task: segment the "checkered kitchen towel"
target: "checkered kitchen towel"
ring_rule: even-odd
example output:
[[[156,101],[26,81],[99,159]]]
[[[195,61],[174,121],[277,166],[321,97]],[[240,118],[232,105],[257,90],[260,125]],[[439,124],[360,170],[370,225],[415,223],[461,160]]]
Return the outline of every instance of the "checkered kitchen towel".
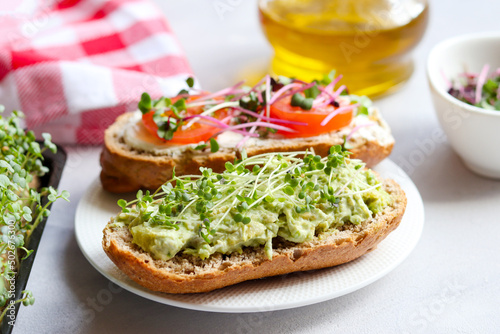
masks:
[[[192,74],[188,63],[179,45],[161,12],[154,4],[146,0],[26,0],[2,1],[0,5],[0,102],[7,110],[18,109],[26,113],[26,126],[38,133],[42,131],[51,133],[55,142],[62,143],[97,144],[102,142],[104,129],[110,125],[119,114],[135,108],[142,92],[147,91],[154,97],[175,95],[180,89],[185,88],[185,79]]]

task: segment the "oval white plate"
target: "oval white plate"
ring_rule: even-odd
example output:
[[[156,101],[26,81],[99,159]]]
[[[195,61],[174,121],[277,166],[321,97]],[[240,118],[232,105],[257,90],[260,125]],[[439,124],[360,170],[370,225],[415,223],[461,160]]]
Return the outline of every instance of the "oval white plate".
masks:
[[[137,284],[120,271],[105,254],[101,245],[102,231],[109,219],[120,211],[116,201],[123,196],[104,192],[98,179],[92,183],[79,203],[75,219],[75,231],[78,245],[89,262],[103,275],[121,287],[145,298],[169,305],[190,309],[205,311],[234,313],[270,311],[305,306],[338,297],[362,288],[382,277],[392,270],[404,260],[416,245],[420,237],[424,222],[424,210],[421,196],[410,178],[392,161],[386,160],[374,169],[385,178],[392,178],[400,184],[406,193],[408,200],[406,212],[399,227],[392,233],[373,251],[352,262],[336,267],[308,272],[295,273],[281,276],[246,282],[207,293],[184,295],[165,294],[151,291]]]

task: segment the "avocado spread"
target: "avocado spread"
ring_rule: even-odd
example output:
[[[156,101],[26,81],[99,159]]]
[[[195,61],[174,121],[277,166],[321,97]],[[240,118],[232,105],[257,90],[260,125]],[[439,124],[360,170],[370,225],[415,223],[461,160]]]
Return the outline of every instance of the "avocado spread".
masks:
[[[278,236],[295,243],[305,242],[324,233],[333,233],[345,223],[359,224],[371,218],[391,204],[391,197],[381,187],[373,172],[367,169],[361,161],[348,158],[348,153],[340,146],[334,146],[327,157],[322,158],[309,152],[271,153],[254,156],[233,163],[227,162],[224,173],[214,173],[211,169],[201,168],[201,175],[176,176],[153,194],[138,192],[136,201],[127,202],[123,200],[117,201],[123,210],[114,220],[115,226],[128,226],[133,238],[133,242],[157,259],[168,260],[181,251],[204,259],[216,252],[226,254],[242,251],[244,247],[264,247],[267,258],[272,258],[272,239]]]

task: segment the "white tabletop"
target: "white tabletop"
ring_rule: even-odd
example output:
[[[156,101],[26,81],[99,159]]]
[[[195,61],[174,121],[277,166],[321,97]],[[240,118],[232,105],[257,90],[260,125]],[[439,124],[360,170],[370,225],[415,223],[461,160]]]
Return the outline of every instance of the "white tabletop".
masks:
[[[58,202],[54,206],[40,245],[28,285],[37,300],[33,307],[21,307],[14,333],[145,333],[149,332],[182,333],[332,333],[498,333],[500,326],[500,244],[498,240],[500,235],[500,182],[479,177],[466,170],[445,140],[432,140],[434,134],[442,134],[433,110],[425,76],[425,60],[432,46],[443,39],[460,34],[499,29],[500,0],[440,0],[431,2],[431,20],[425,37],[414,53],[417,68],[411,79],[400,91],[376,102],[393,130],[397,143],[390,158],[407,172],[420,190],[425,205],[426,219],[422,238],[413,252],[400,266],[383,278],[362,289],[330,301],[294,309],[254,314],[223,314],[192,311],[160,304],[119,289],[98,273],[86,260],[77,246],[74,234],[74,216],[79,199],[99,172],[99,147],[67,147],[69,156],[60,187],[71,192],[71,203]],[[214,90],[234,83],[251,70],[264,68],[272,52],[259,27],[255,1],[215,0],[197,0],[167,1],[157,0],[182,44],[195,72],[205,89]],[[229,10],[217,13],[216,6],[222,4]]]

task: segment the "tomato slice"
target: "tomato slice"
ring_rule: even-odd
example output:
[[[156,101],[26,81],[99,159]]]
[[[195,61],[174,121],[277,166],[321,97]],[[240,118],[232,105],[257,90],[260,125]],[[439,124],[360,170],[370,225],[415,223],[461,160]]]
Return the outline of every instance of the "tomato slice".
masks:
[[[173,144],[187,144],[196,143],[207,140],[221,130],[220,128],[209,124],[210,120],[204,120],[204,123],[193,123],[187,130],[178,129],[174,134],[172,140],[165,140],[157,135],[158,127],[153,118],[155,111],[151,111],[142,115],[142,120],[145,127],[150,133],[163,140],[166,142]],[[187,116],[196,115],[203,112],[203,108],[202,106],[187,108]],[[216,111],[212,116],[220,120],[228,115],[227,109],[222,109]],[[202,96],[190,96],[186,99],[186,103],[193,102]],[[175,97],[171,99],[174,104],[180,97]],[[168,111],[165,115],[169,115]]]
[[[333,112],[336,108],[332,105],[328,105],[324,107],[316,108],[313,107],[311,110],[305,110],[297,106],[291,106],[291,96],[282,99],[272,104],[270,108],[271,117],[298,122],[307,123],[307,125],[283,124],[285,126],[298,131],[293,133],[282,131],[277,131],[281,134],[287,137],[309,137],[337,130],[350,124],[354,113],[350,110],[347,110],[336,115],[323,127],[320,123],[324,120],[326,116]]]

